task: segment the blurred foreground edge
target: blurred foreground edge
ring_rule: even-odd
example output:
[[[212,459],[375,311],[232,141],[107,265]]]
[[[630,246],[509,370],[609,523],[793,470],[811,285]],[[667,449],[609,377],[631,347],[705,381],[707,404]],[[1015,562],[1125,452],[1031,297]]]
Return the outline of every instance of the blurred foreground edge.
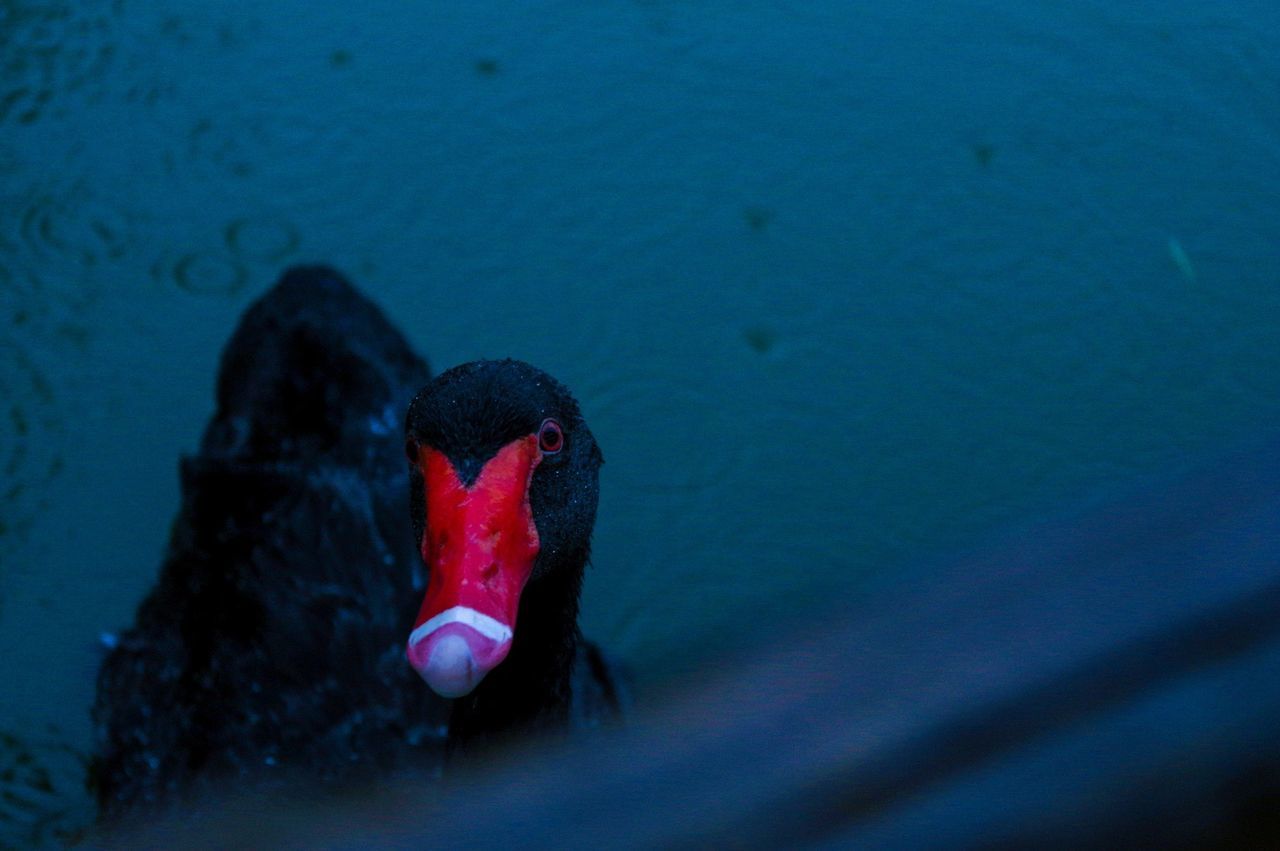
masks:
[[[789,637],[754,636],[762,648],[740,665],[637,719],[626,729],[509,762],[448,785],[400,782],[356,802],[275,805],[239,799],[198,819],[152,826],[123,840],[128,847],[488,848],[706,847],[1273,847],[1280,839],[1280,440],[1228,457],[1176,482],[1019,535],[945,566],[919,582],[842,609]]]

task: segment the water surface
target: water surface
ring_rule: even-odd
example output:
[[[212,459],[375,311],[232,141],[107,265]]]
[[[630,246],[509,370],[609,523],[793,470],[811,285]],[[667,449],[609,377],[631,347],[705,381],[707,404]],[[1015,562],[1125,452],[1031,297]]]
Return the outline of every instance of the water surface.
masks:
[[[585,626],[657,689],[768,636],[819,602],[834,605],[1011,522],[1106,493],[1272,426],[1280,412],[1280,8],[1269,2],[1031,4],[1005,1],[810,4],[621,2],[504,4],[131,3],[126,0],[0,1],[0,682],[0,765],[17,767],[4,836],[49,836],[87,813],[73,753],[87,750],[96,636],[125,624],[155,575],[177,499],[176,458],[193,449],[210,411],[217,354],[242,309],[291,262],[327,261],[345,270],[390,314],[437,370],[474,357],[518,356],[550,370],[576,390],[607,458],[595,552],[584,600]]]

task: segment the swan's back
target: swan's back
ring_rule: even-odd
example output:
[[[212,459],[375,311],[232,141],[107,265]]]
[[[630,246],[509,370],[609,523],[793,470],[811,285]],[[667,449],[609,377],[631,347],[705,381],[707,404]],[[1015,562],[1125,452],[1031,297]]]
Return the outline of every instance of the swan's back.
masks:
[[[92,774],[102,814],[106,819],[199,795],[208,784],[281,782],[300,773],[309,779],[354,780],[411,765],[429,770],[439,761],[446,709],[404,661],[404,645],[426,577],[407,529],[401,417],[415,390],[429,379],[428,368],[381,313],[329,268],[313,267],[292,270],[247,312],[223,355],[218,384],[218,408],[197,454],[181,463],[182,503],[158,582],[101,666],[94,713],[98,749]]]

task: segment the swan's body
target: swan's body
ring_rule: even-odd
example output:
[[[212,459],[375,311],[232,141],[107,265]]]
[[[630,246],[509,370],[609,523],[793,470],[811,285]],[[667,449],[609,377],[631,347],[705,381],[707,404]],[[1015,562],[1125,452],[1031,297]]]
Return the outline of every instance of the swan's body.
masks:
[[[430,378],[427,367],[384,316],[331,269],[294,268],[248,311],[222,356],[217,408],[197,455],[182,462],[183,501],[157,585],[140,606],[135,626],[122,633],[100,670],[94,717],[99,742],[92,775],[102,815],[109,820],[148,806],[176,804],[213,784],[362,780],[396,770],[438,771],[448,738],[461,743],[521,729],[563,725],[577,708],[611,714],[618,706],[616,682],[594,649],[578,640],[576,613],[581,570],[556,573],[559,583],[530,581],[508,658],[454,707],[431,691],[405,659],[405,644],[427,584],[427,573],[405,515],[411,493],[405,473],[403,414],[412,396]],[[517,690],[523,699],[498,708],[484,698],[496,689]]]

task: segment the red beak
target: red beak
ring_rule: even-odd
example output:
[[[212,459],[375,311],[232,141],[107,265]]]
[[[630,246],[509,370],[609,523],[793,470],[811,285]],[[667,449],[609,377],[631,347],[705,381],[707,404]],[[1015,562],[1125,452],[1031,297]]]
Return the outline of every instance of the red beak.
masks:
[[[445,697],[458,697],[470,692],[509,652],[514,633],[520,595],[530,575],[540,546],[529,500],[529,482],[541,458],[537,436],[529,434],[506,445],[488,461],[470,487],[464,486],[446,455],[426,446],[417,450],[425,487],[426,523],[420,552],[430,571],[426,596],[408,641],[408,660],[433,690]]]

